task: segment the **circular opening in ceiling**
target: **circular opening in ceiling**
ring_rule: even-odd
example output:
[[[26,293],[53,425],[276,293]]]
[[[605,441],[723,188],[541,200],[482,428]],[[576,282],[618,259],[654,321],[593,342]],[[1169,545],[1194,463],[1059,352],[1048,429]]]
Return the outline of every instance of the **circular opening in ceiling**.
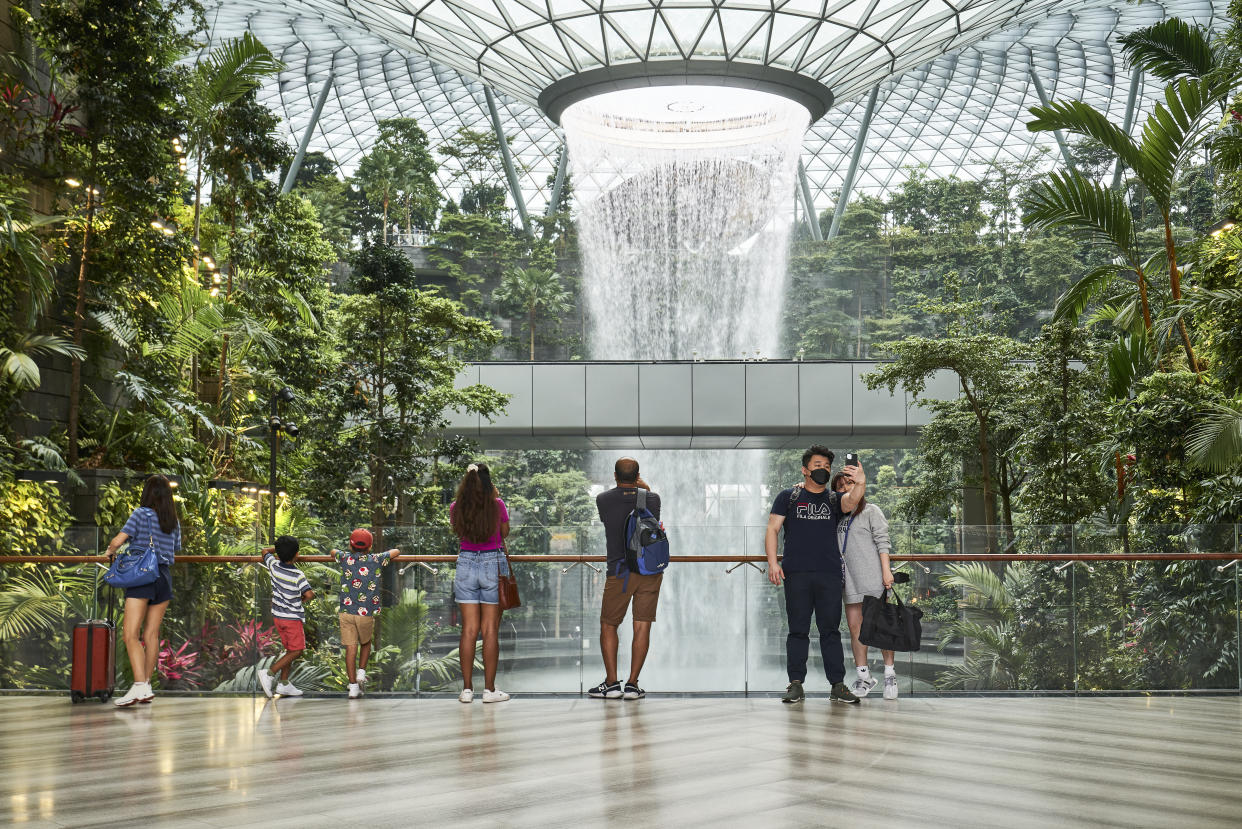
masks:
[[[804,106],[780,95],[755,90],[712,86],[675,85],[646,87],[605,92],[568,105],[561,117],[562,125],[579,137],[628,146],[666,149],[724,147],[746,145],[789,134],[792,129],[803,133],[810,123],[810,114]]]
[[[563,114],[573,105],[608,93],[635,90],[640,96],[666,87],[681,88],[683,92],[707,88],[719,90],[724,95],[757,91],[768,93],[796,102],[808,112],[810,122],[817,121],[832,105],[834,97],[830,89],[809,76],[777,67],[714,59],[690,59],[686,60],[655,60],[621,63],[580,72],[563,77],[544,88],[538,96],[538,105],[555,123],[561,123]],[[676,105],[670,112],[682,112],[681,106],[700,106],[704,101],[684,94],[665,96],[662,106]]]

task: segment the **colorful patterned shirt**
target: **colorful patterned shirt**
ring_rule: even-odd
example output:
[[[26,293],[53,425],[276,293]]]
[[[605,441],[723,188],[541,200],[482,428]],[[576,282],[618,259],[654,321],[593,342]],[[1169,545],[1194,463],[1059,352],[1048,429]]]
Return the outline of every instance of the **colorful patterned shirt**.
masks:
[[[378,616],[381,610],[381,602],[379,594],[380,582],[380,568],[392,561],[388,553],[358,553],[350,551],[337,552],[337,562],[341,568],[341,577],[339,599],[339,612],[363,616]]]

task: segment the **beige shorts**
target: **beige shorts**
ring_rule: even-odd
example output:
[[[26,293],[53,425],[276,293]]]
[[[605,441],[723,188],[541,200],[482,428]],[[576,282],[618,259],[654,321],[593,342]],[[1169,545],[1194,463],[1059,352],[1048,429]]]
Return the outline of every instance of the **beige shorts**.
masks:
[[[632,601],[633,603],[633,617],[635,621],[654,622],[663,574],[645,575],[631,573],[628,578],[628,590],[624,592],[622,588],[625,583],[625,575],[607,577],[604,591],[601,612],[601,622],[611,626],[620,626]]]
[[[339,613],[341,645],[346,647],[370,644],[372,640],[375,620],[372,616],[363,616],[347,613]]]

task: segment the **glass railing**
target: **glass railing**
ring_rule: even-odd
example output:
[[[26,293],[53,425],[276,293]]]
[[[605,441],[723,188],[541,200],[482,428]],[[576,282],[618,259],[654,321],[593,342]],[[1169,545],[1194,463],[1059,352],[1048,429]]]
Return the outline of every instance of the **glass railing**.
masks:
[[[1242,691],[1237,525],[1112,527],[1091,525],[1001,528],[892,525],[894,566],[912,575],[898,593],[923,612],[921,650],[896,655],[901,694],[1006,692],[1065,693],[1168,691]],[[767,695],[784,689],[786,624],[783,591],[770,584],[764,571],[762,526],[673,527],[674,559],[664,581],[642,682],[652,692]],[[502,617],[499,685],[512,693],[581,694],[604,677],[599,650],[599,608],[604,587],[602,527],[514,527],[509,542],[523,604]],[[270,583],[265,569],[242,559],[185,555],[174,568],[175,597],[166,616],[157,681],[163,690],[255,694],[254,666],[268,664],[282,651],[270,614]],[[70,629],[81,618],[119,618],[119,597],[98,581],[103,569],[87,557],[100,549],[93,527],[0,560],[0,689],[60,690],[67,687]],[[384,570],[384,602],[368,679],[369,693],[454,696],[460,687],[458,607],[452,598],[455,542],[447,528],[401,527],[385,530],[383,546],[400,546],[404,555]],[[346,683],[337,622],[337,569],[307,544],[302,565],[317,597],[307,604],[307,652],[295,665],[294,683],[309,693],[345,693]],[[824,691],[817,636],[812,630],[809,690]],[[630,625],[620,627],[620,668],[629,667]],[[127,688],[130,668],[118,640],[118,686]],[[843,620],[840,639],[850,677],[853,663]],[[323,536],[342,547],[347,530]]]

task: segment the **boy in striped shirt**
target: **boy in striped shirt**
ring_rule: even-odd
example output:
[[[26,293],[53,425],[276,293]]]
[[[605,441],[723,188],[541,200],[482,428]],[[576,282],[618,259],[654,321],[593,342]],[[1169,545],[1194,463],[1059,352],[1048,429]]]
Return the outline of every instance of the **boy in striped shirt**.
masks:
[[[257,677],[266,696],[273,697],[272,674],[279,673],[280,680],[273,691],[283,696],[301,696],[303,692],[289,682],[292,664],[305,648],[304,621],[305,617],[304,602],[315,597],[304,574],[292,565],[298,554],[300,542],[294,537],[285,535],[277,538],[274,547],[264,548],[262,561],[269,571],[271,579],[272,615],[285,650],[284,654],[267,669],[257,669]]]

